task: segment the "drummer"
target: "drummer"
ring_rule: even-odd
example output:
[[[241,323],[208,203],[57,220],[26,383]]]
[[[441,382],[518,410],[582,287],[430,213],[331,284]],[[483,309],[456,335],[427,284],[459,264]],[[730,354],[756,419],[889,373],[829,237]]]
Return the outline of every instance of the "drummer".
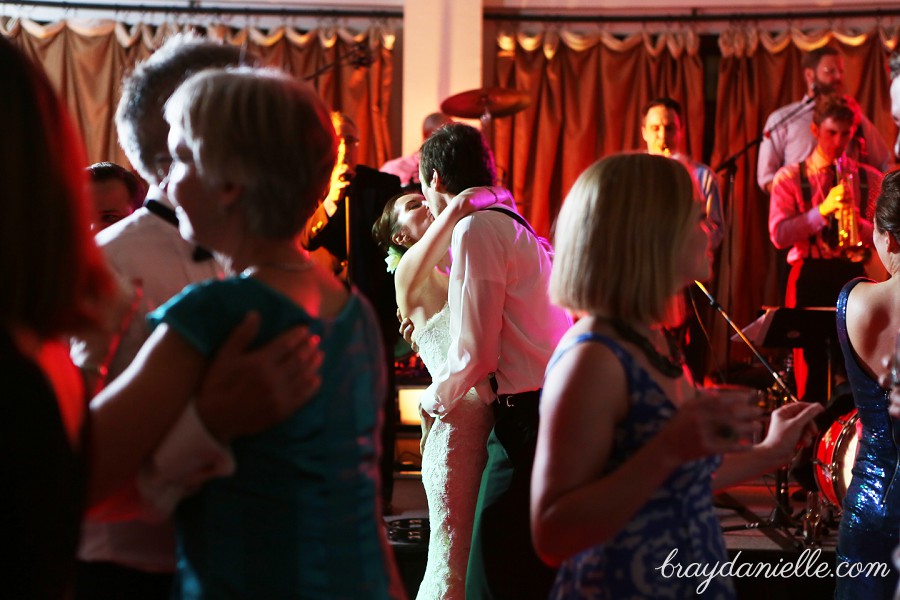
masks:
[[[876,563],[890,564],[891,553],[900,541],[900,485],[894,485],[900,450],[888,411],[890,391],[879,385],[879,379],[885,382],[890,368],[882,363],[882,356],[893,355],[900,322],[900,170],[884,176],[874,213],[874,247],[891,278],[878,284],[859,277],[847,283],[840,293],[837,306],[837,323],[838,337],[862,430],[851,482],[844,500],[836,557],[838,562],[859,563],[863,567]],[[884,576],[838,577],[835,598],[893,598],[898,578],[895,570]]]

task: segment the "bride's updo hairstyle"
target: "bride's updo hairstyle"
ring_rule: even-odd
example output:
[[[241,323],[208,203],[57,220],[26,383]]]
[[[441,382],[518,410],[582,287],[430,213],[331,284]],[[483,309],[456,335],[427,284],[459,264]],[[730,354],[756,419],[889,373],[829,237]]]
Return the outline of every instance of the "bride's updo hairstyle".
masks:
[[[401,254],[406,251],[406,248],[397,244],[393,240],[394,236],[399,232],[400,227],[396,205],[400,199],[410,195],[416,195],[416,192],[400,192],[387,200],[381,215],[373,225],[372,230],[372,235],[374,240],[383,251],[387,252],[391,247]]]
[[[690,174],[680,162],[660,156],[634,153],[611,155],[591,165],[578,178],[566,198],[558,217],[554,245],[556,250],[550,284],[551,299],[557,304],[575,312],[604,313],[629,321],[652,323],[663,322],[670,316],[671,303],[680,285],[677,279],[675,262],[691,231],[694,188]]]
[[[231,183],[243,186],[244,192],[238,203],[251,233],[265,238],[278,239],[292,238],[300,231],[326,192],[336,158],[337,144],[328,109],[312,87],[276,70],[242,67],[230,70],[208,70],[193,76],[180,86],[166,104],[165,117],[170,126],[181,126],[200,178],[211,186]]]

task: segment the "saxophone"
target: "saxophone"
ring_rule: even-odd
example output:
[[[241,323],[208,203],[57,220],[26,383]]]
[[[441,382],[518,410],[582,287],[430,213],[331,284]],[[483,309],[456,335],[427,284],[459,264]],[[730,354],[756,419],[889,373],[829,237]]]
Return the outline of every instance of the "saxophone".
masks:
[[[844,193],[841,199],[841,207],[836,213],[837,227],[837,238],[835,248],[843,258],[854,263],[863,262],[869,255],[869,249],[862,241],[859,233],[858,214],[856,210],[854,178],[854,174],[845,170],[843,156],[835,159],[836,184],[843,184]]]

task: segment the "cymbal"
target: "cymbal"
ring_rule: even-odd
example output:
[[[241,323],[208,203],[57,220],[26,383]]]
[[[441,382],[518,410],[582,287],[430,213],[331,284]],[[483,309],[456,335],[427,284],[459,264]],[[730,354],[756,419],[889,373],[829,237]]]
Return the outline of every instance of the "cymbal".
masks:
[[[441,104],[441,111],[449,115],[462,118],[480,118],[486,114],[492,117],[503,117],[512,115],[529,106],[530,100],[526,92],[519,90],[495,87],[470,90],[456,94],[444,100]]]

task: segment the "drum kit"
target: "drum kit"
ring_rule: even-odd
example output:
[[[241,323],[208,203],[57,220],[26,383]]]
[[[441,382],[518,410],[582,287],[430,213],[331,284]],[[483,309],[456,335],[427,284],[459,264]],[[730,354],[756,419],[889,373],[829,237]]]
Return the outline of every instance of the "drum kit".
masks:
[[[487,87],[467,91],[456,94],[444,100],[440,106],[442,112],[451,116],[469,119],[480,119],[483,135],[490,140],[490,128],[494,118],[511,116],[528,107],[531,102],[529,95],[524,91],[499,87]]]
[[[815,446],[814,473],[817,486],[826,499],[836,508],[840,508],[852,478],[852,470],[861,433],[861,424],[855,408],[849,413],[837,418],[820,436]]]
[[[823,513],[831,516],[832,525],[838,514],[852,478],[852,470],[861,433],[861,426],[856,409],[833,416],[831,421],[820,422],[820,432],[811,451],[811,475],[809,483],[802,483],[807,495],[806,509],[795,517],[792,513],[788,491],[788,470],[785,466],[776,473],[775,509],[767,522],[750,524],[747,528],[772,527],[788,528],[798,526],[807,545],[817,545],[824,525],[822,519]],[[835,313],[834,308],[768,308],[758,319],[742,330],[736,326],[713,298],[701,287],[710,299],[712,306],[720,311],[738,335],[732,337],[732,341],[743,341],[772,375],[774,382],[766,391],[765,408],[770,411],[796,399],[785,383],[786,373],[775,371],[755,347],[783,350],[821,343],[827,347],[836,340]],[[835,411],[833,407],[826,410],[825,414]],[[820,495],[825,503],[819,504]],[[790,369],[789,358],[786,369]]]
[[[441,104],[441,110],[446,114],[462,118],[488,120],[501,117],[510,116],[522,110],[530,105],[530,99],[527,93],[523,91],[498,87],[490,87],[471,90],[456,94],[444,100]]]

